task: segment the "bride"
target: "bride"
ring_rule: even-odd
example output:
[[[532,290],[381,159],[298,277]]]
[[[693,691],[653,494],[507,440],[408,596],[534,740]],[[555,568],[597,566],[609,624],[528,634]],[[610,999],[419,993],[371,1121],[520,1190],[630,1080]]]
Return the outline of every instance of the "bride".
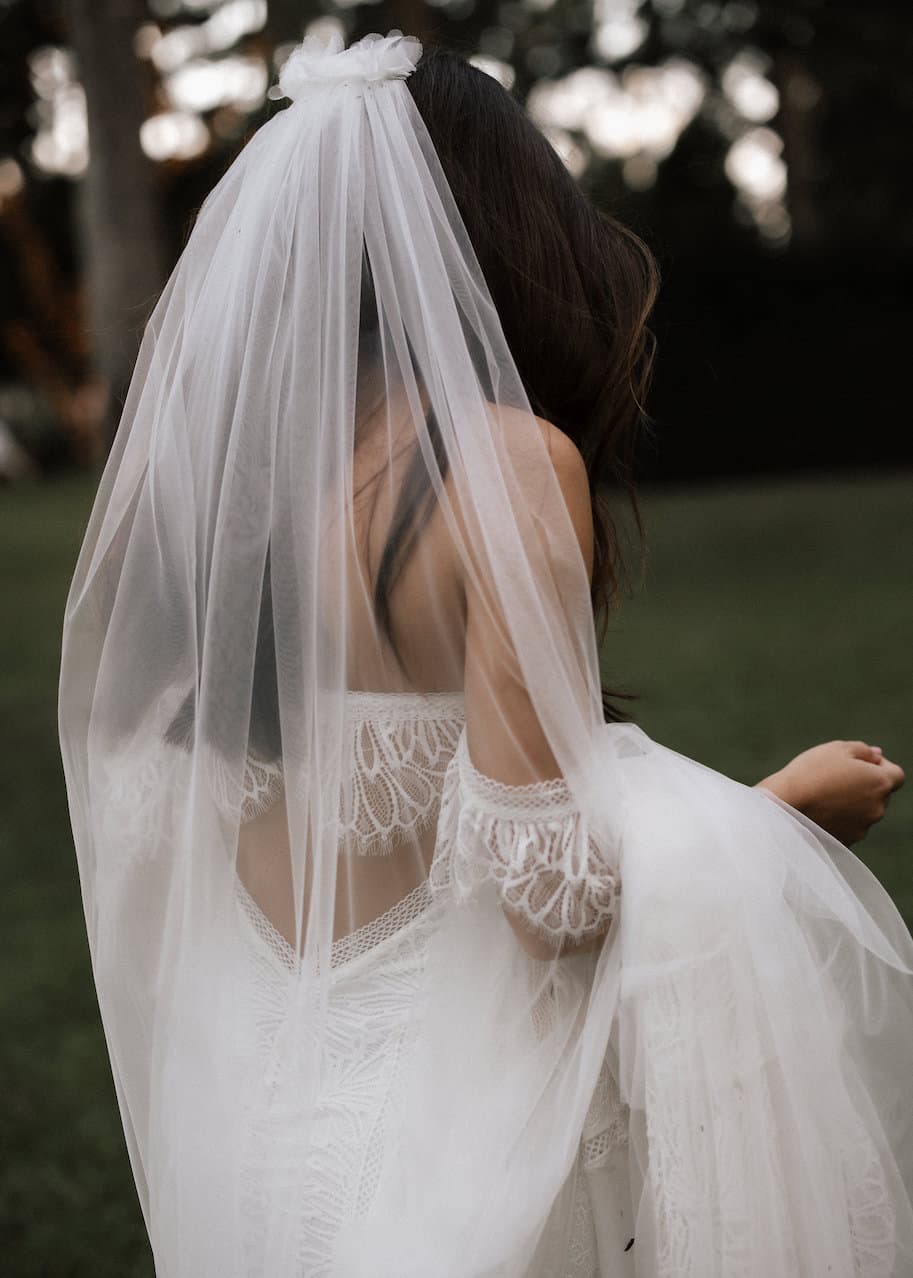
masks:
[[[285,63],[279,89],[292,103],[259,131],[211,195],[150,323],[67,601],[59,723],[93,965],[123,1123],[159,1278],[786,1278],[900,1278],[913,1272],[913,941],[884,891],[848,848],[882,812],[901,770],[861,741],[820,745],[751,789],[661,746],[623,717],[601,690],[596,629],[611,602],[618,560],[609,503],[626,483],[626,449],[640,420],[651,355],[646,325],[657,285],[649,252],[630,232],[594,211],[507,93],[464,63],[394,33],[343,48],[306,41]]]

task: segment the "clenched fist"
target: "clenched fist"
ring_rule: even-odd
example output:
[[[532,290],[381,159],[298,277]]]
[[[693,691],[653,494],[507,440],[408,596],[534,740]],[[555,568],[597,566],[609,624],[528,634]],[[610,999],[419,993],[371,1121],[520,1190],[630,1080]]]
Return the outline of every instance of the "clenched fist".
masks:
[[[901,768],[883,756],[881,749],[863,742],[837,740],[818,745],[799,754],[783,768],[758,784],[803,813],[846,845],[862,840],[871,826],[883,817],[891,795],[906,779]]]

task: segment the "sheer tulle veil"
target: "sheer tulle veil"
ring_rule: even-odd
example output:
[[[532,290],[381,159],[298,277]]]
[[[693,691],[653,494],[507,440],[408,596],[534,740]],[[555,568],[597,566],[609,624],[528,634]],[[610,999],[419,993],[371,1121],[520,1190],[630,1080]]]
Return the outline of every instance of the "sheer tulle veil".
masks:
[[[603,1070],[609,1069],[629,1112],[628,1176],[635,1213],[631,1270],[644,1278],[900,1277],[913,1273],[913,942],[884,891],[853,854],[790,808],[658,745],[636,726],[603,723],[590,584],[547,427],[533,415],[479,267],[407,81],[422,49],[396,32],[343,49],[307,41],[290,56],[279,83],[290,104],[259,130],[209,197],[148,326],[114,448],[102,480],[66,608],[59,724],[95,980],[135,1179],[161,1278],[556,1276],[541,1248]],[[340,1033],[341,948],[407,901],[420,900],[427,952],[403,1015],[379,1136],[369,1142],[356,1196],[301,1199],[304,1173],[334,1197],[326,1082]],[[528,822],[503,808],[513,795],[561,786],[564,835],[515,913],[542,953],[533,958],[504,904],[502,864],[534,845]],[[461,708],[437,794],[424,791],[451,729],[402,718],[413,703]],[[324,1268],[308,1267],[301,1242],[333,1218]],[[394,741],[414,780],[391,787],[381,765]],[[355,1054],[371,1055],[371,1017],[349,1032]],[[390,582],[388,614],[378,605],[378,576]],[[281,960],[264,974],[266,932]]]

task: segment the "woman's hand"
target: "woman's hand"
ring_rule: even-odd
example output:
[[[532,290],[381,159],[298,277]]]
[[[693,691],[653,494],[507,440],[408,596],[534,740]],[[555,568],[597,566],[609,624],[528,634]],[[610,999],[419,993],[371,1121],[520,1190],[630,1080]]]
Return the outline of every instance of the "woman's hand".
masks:
[[[832,741],[811,748],[798,755],[783,768],[757,784],[790,804],[847,845],[863,839],[871,826],[883,817],[891,794],[902,785],[905,778],[901,768],[883,756],[881,748],[858,741]]]

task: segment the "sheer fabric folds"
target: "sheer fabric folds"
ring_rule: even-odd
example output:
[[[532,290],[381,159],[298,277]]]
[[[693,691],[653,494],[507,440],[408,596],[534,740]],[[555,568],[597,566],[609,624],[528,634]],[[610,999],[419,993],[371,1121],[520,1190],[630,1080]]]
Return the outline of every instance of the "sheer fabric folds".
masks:
[[[404,81],[420,53],[416,42],[395,35],[343,50],[306,44],[288,63],[280,85],[293,101],[258,132],[208,199],[148,327],[115,447],[102,481],[66,609],[60,704],[61,737],[95,978],[131,1160],[160,1278],[461,1278],[635,1274],[642,1278],[769,1278],[773,1275],[897,1278],[913,1273],[913,943],[886,894],[852,854],[794,811],[656,744],[637,727],[604,725],[586,564],[564,499],[561,438],[533,415],[439,162]]]

